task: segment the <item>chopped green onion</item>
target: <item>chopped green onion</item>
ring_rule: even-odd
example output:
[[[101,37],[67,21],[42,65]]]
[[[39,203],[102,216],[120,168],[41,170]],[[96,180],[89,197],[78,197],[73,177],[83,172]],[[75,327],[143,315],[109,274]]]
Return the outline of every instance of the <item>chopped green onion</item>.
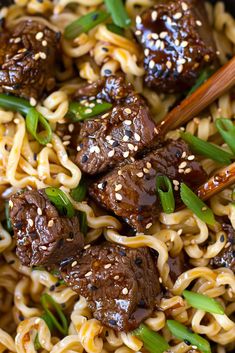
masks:
[[[66,318],[59,304],[55,302],[53,298],[49,295],[46,293],[44,293],[41,298],[41,302],[43,307],[45,311],[45,313],[42,317],[42,318],[47,324],[50,330],[52,331],[54,327],[62,334],[66,336],[68,332],[68,323]],[[49,308],[49,307],[55,310],[55,311],[58,316],[58,320],[54,315]]]
[[[57,188],[49,187],[48,186],[45,190],[45,192],[50,201],[52,202],[61,214],[70,218],[74,216],[75,212],[72,204],[66,195],[63,191]]]
[[[218,162],[222,164],[230,164],[231,162],[232,155],[229,153],[216,146],[197,137],[189,133],[181,132],[181,135],[182,139],[188,143],[193,152],[207,157]]]
[[[108,30],[118,35],[123,36],[124,34],[124,29],[118,26],[113,23],[109,23],[111,24],[107,24],[106,26]]]
[[[144,342],[144,348],[148,350],[151,353],[162,353],[166,351],[169,347],[168,343],[165,340],[162,336],[148,328],[145,324],[141,324],[138,329],[135,330],[131,333],[141,339],[140,340]]]
[[[84,212],[79,212],[79,217],[80,229],[84,236],[86,236],[88,228],[87,219],[86,213]]]
[[[192,291],[184,290],[183,293],[184,298],[185,298],[190,305],[195,308],[200,309],[207,312],[223,315],[224,313],[224,309],[222,305],[214,299],[202,294],[193,292]]]
[[[31,134],[40,144],[45,145],[51,141],[52,137],[52,131],[50,126],[47,120],[33,107],[30,104],[27,100],[17,97],[5,94],[0,94],[0,107],[11,110],[19,112],[26,117],[26,125],[27,129]],[[38,125],[39,123],[43,126],[45,130],[40,132],[37,132]]]
[[[230,148],[235,155],[235,126],[231,120],[230,119],[220,118],[221,119],[217,119],[215,123],[218,130],[220,134],[224,140]]]
[[[214,225],[215,221],[215,219],[212,210],[194,193],[186,184],[182,183],[181,182],[180,195],[183,202],[189,209],[193,211],[194,214],[204,222],[210,225]]]
[[[42,348],[42,347],[39,341],[38,332],[35,337],[34,343],[34,347],[36,351]]]
[[[10,218],[9,209],[9,201],[6,201],[5,204],[5,212],[6,224],[6,228],[9,233],[12,233],[13,231],[12,223]]]
[[[82,121],[93,117],[106,112],[112,108],[112,104],[105,102],[101,103],[97,103],[97,101],[95,100],[90,102],[90,107],[85,106],[78,102],[72,102],[69,104],[69,108],[66,116],[74,122]]]
[[[70,193],[72,198],[77,202],[81,202],[85,199],[87,192],[87,188],[86,184],[83,179],[82,179],[79,184],[75,189],[72,189]]]
[[[50,126],[48,122],[36,109],[32,108],[28,111],[28,112],[26,116],[26,125],[27,129],[30,133],[40,144],[45,145],[51,141],[52,137],[52,131]],[[38,127],[39,123],[44,127],[44,131],[37,132]]]
[[[4,94],[0,94],[0,107],[14,111],[19,112],[23,115],[27,115],[28,112],[32,107],[28,101],[24,99],[10,95]]]
[[[185,326],[178,322],[174,320],[167,320],[167,325],[172,334],[177,338],[181,340],[185,340],[189,341],[191,345],[195,346],[204,353],[211,353],[211,350],[209,342],[205,339],[199,335],[191,332]]]
[[[106,6],[108,10],[112,17],[114,23],[118,26],[122,28],[126,28],[130,26],[131,22],[131,21],[126,11],[122,0],[104,0]]]
[[[45,267],[39,266],[33,266],[32,268],[33,272],[34,270],[41,271],[46,271]]]
[[[64,33],[64,37],[67,39],[73,39],[75,38],[82,33],[86,33],[88,32],[99,24],[104,22],[105,20],[109,18],[109,14],[107,12],[103,11],[94,11],[85,15],[74,21],[67,26],[66,27]]]
[[[213,74],[213,71],[208,69],[206,69],[202,71],[192,88],[190,90],[187,96],[189,96],[193,93]]]
[[[170,213],[174,212],[175,208],[175,202],[173,190],[171,181],[170,180],[167,176],[157,176],[156,179],[156,186],[158,195],[159,195],[163,210],[166,213]]]

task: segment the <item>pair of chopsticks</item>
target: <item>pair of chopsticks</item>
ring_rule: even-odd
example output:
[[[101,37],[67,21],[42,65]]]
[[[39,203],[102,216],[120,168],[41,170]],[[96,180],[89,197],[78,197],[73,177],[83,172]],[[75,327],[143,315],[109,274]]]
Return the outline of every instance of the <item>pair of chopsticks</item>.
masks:
[[[158,134],[165,134],[170,130],[174,129],[184,124],[194,117],[209,105],[235,85],[235,57],[228,62],[215,73],[191,95],[185,99],[169,113],[167,115],[162,122],[157,125]],[[235,163],[232,164],[220,170],[204,184],[198,189],[198,195],[201,199],[205,200],[209,198],[235,182]]]

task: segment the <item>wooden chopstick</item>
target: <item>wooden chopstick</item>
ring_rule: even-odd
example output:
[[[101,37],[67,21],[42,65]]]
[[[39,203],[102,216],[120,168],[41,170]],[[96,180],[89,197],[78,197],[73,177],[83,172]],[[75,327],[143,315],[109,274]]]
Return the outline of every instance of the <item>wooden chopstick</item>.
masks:
[[[201,86],[193,93],[188,97],[186,98],[177,106],[164,118],[162,122],[157,125],[157,129],[160,134],[166,134],[170,130],[174,129],[184,124],[194,117],[198,114],[210,104],[235,85],[235,55],[229,62],[222,67],[215,73]]]

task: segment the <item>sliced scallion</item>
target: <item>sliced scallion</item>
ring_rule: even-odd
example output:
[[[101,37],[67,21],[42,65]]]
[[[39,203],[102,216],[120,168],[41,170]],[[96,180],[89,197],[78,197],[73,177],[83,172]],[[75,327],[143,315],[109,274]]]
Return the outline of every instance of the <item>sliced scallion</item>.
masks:
[[[214,299],[202,294],[193,292],[192,291],[184,290],[183,293],[184,298],[185,298],[190,305],[195,308],[200,309],[207,312],[223,315],[224,313],[224,309],[222,305]]]
[[[61,214],[70,218],[74,216],[75,212],[72,204],[66,195],[63,191],[57,188],[49,187],[48,186],[45,190],[45,192],[48,198],[55,206]]]
[[[85,181],[82,179],[79,184],[76,188],[72,189],[70,193],[73,199],[77,202],[81,202],[85,199],[87,192],[87,187]]]
[[[27,129],[30,133],[40,144],[45,145],[51,141],[52,137],[52,131],[50,126],[48,122],[36,109],[32,108],[28,111],[28,112],[26,116],[26,125]],[[45,129],[39,132],[37,132],[39,123],[44,128]]]
[[[208,78],[212,75],[213,71],[209,69],[204,69],[206,70],[203,70],[197,79],[195,83],[191,89],[190,90],[187,96],[189,96],[199,88]]]
[[[159,334],[148,328],[145,324],[141,324],[138,329],[134,330],[132,333],[140,339],[144,344],[144,348],[148,350],[151,353],[162,353],[166,351],[169,347],[169,345],[163,337]]]
[[[235,126],[231,120],[230,119],[220,118],[221,119],[217,119],[215,123],[218,130],[220,134],[224,140],[230,148],[232,151],[234,155],[235,153]]]
[[[10,217],[9,208],[9,201],[6,201],[5,204],[5,212],[6,224],[6,228],[9,233],[12,233],[13,231],[13,229]]]
[[[79,212],[79,217],[80,229],[84,236],[88,235],[87,234],[88,228],[87,220],[87,216],[85,212]]]
[[[131,22],[131,21],[125,9],[124,4],[122,0],[104,0],[106,6],[108,10],[112,17],[113,22],[118,26],[122,28],[126,28],[130,26]]]
[[[170,213],[174,212],[175,208],[175,202],[173,190],[171,181],[170,180],[167,176],[157,176],[156,179],[156,184],[157,192],[159,196],[163,210],[164,212],[169,214]]]
[[[124,34],[124,29],[118,26],[113,23],[109,23],[111,24],[107,24],[106,26],[108,30],[112,32],[121,36],[125,35]]]
[[[216,146],[215,145],[205,141],[189,133],[182,132],[181,135],[182,139],[188,143],[190,147],[193,152],[207,157],[222,164],[230,164],[231,162],[232,155],[229,153]]]
[[[28,112],[32,107],[28,101],[22,98],[17,97],[5,94],[0,94],[0,107],[14,111],[19,112],[23,115],[27,115]]]
[[[42,317],[42,319],[46,322],[48,326],[51,331],[55,328],[62,334],[66,336],[68,332],[68,323],[66,318],[59,304],[55,302],[53,298],[49,295],[46,293],[44,293],[41,298],[41,302],[42,306],[45,311],[45,312]],[[58,318],[54,315],[50,309],[50,308],[55,311],[56,315],[57,314]]]
[[[189,341],[191,345],[195,346],[201,351],[204,353],[211,353],[211,350],[209,342],[205,339],[199,335],[194,333],[190,332],[187,327],[186,327],[180,323],[174,320],[167,320],[167,325],[172,334],[177,338],[181,340],[185,340]]]
[[[183,202],[190,210],[192,210],[194,214],[204,222],[210,225],[214,225],[215,221],[215,219],[212,210],[194,193],[186,184],[182,183],[181,184],[180,191],[180,195]]]
[[[99,24],[104,22],[105,21],[109,18],[109,14],[107,12],[103,11],[93,11],[83,16],[66,26],[64,33],[64,37],[67,39],[73,39],[80,35],[82,33],[86,33],[88,32]]]
[[[66,116],[73,122],[83,121],[90,118],[94,117],[98,115],[106,112],[112,108],[112,104],[105,102],[101,103],[97,103],[96,99],[95,101],[91,101],[88,107],[81,104],[82,103],[76,102],[72,102],[69,104],[69,108]]]

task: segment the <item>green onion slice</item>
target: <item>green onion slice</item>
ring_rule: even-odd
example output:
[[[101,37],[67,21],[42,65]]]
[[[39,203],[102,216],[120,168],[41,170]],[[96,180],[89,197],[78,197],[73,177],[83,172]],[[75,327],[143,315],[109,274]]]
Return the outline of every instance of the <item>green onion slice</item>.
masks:
[[[198,218],[199,218],[204,222],[210,225],[214,225],[215,221],[215,219],[212,210],[194,193],[186,184],[182,183],[181,182],[180,195],[182,200],[185,205],[196,214]]]
[[[124,36],[124,29],[118,26],[113,23],[109,23],[111,24],[107,24],[106,26],[108,30],[118,35],[123,36]]]
[[[10,218],[9,205],[9,201],[6,201],[5,204],[5,211],[6,225],[7,231],[10,233],[14,232],[13,231],[12,223]]]
[[[144,347],[151,353],[161,353],[166,352],[169,347],[168,343],[165,340],[161,335],[148,328],[145,324],[141,324],[138,329],[134,330],[132,333],[139,338],[144,343]]]
[[[131,20],[128,15],[126,11],[122,0],[104,0],[106,6],[108,10],[112,17],[114,24],[122,28],[126,28],[130,26],[131,22]]]
[[[213,71],[209,69],[206,69],[202,71],[192,88],[190,90],[187,96],[189,96],[199,88],[213,73]]]
[[[79,211],[79,219],[80,229],[84,236],[88,235],[87,234],[88,229],[87,218],[86,213],[81,211],[80,213]]]
[[[218,130],[220,134],[224,140],[230,148],[232,151],[234,155],[235,153],[235,126],[231,120],[230,119],[220,118],[221,119],[217,119],[215,123]]]
[[[72,198],[77,202],[81,202],[85,199],[87,192],[87,187],[85,181],[82,179],[79,184],[76,188],[72,189],[70,193]]]
[[[0,107],[14,111],[19,112],[23,115],[27,115],[28,112],[32,107],[28,101],[24,99],[17,97],[5,94],[0,94]]]
[[[230,164],[231,162],[232,155],[229,153],[216,146],[197,137],[189,133],[182,132],[181,135],[182,139],[188,143],[193,152],[207,157],[218,162],[222,164]]]
[[[52,131],[50,126],[48,122],[36,109],[32,108],[28,111],[28,112],[26,116],[26,125],[27,129],[30,133],[40,144],[45,145],[51,141],[52,137]],[[39,123],[41,124],[41,125],[44,129],[43,131],[37,132]]]
[[[94,11],[85,15],[74,21],[67,26],[66,27],[64,33],[64,37],[67,39],[73,39],[75,38],[82,33],[86,33],[88,32],[99,24],[102,23],[109,18],[109,14],[107,12],[103,11]]]
[[[57,188],[49,187],[48,186],[45,190],[45,192],[48,198],[55,206],[61,214],[70,218],[74,216],[75,212],[72,204],[66,195],[63,191]]]
[[[195,308],[200,309],[207,312],[223,315],[224,313],[224,309],[222,305],[214,299],[202,294],[193,292],[192,291],[184,290],[183,293],[184,298],[185,298],[190,305]]]
[[[69,104],[69,108],[66,116],[72,121],[74,122],[83,121],[90,118],[94,117],[98,115],[106,112],[112,108],[112,104],[105,102],[101,103],[97,103],[97,101],[95,100],[90,102],[89,106],[87,107],[78,102],[72,102]]]
[[[173,190],[171,181],[170,180],[167,176],[157,176],[156,179],[156,186],[158,195],[159,195],[162,206],[164,212],[169,214],[170,213],[174,212],[175,208],[175,202]]]
[[[45,311],[45,313],[42,317],[42,318],[47,324],[50,330],[52,331],[54,327],[62,334],[66,336],[68,332],[68,323],[66,318],[59,304],[55,302],[53,298],[49,295],[46,293],[44,293],[41,298],[41,303]],[[49,308],[49,307],[53,309],[56,313],[58,317],[58,320],[54,315]]]
[[[38,332],[35,337],[34,343],[34,347],[36,351],[42,348],[42,347],[39,341]]]
[[[178,322],[174,320],[167,320],[167,325],[172,334],[177,338],[181,340],[185,340],[190,341],[191,345],[195,346],[204,353],[211,353],[211,348],[209,342],[205,339],[199,335],[191,332],[185,326]]]

